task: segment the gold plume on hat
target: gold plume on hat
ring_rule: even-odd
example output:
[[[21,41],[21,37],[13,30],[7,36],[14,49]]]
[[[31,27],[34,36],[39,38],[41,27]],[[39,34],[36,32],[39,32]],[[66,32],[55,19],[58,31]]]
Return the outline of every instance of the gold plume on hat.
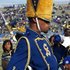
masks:
[[[52,7],[53,7],[53,1],[52,0],[27,0],[27,12],[26,12],[27,17],[38,17],[45,20],[49,20],[50,21],[52,16]],[[35,7],[36,7],[36,10],[35,10]],[[38,1],[36,2],[36,1]],[[37,3],[38,2],[38,3]]]

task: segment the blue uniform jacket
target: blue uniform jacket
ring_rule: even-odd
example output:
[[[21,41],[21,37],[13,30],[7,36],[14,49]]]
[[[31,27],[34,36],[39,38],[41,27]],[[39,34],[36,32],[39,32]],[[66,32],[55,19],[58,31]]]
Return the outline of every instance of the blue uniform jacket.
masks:
[[[52,45],[53,49],[53,52],[57,59],[57,62],[60,63],[63,57],[64,58],[65,58],[67,54],[67,49],[63,46],[62,45],[58,46],[56,43],[53,47]]]
[[[45,38],[41,35],[39,35],[35,32],[32,30],[27,28],[26,33],[19,39],[17,47],[15,52],[10,61],[8,65],[7,70],[14,70],[12,69],[21,70],[26,70],[27,66],[30,65],[31,66],[33,70],[57,70],[58,65],[57,67],[57,61],[54,55],[53,54],[51,49],[48,43]]]

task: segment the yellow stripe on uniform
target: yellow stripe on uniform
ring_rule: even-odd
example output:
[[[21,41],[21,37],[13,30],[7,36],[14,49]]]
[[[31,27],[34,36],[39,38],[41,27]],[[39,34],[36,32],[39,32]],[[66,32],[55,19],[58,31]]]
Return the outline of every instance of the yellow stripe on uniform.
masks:
[[[27,37],[22,36],[22,37],[19,38],[18,42],[22,39],[25,39],[27,44],[28,51],[28,55],[27,62],[25,66],[25,69],[23,70],[26,70],[27,66],[28,67],[30,60],[30,45],[29,41]],[[16,44],[18,45],[18,43]]]

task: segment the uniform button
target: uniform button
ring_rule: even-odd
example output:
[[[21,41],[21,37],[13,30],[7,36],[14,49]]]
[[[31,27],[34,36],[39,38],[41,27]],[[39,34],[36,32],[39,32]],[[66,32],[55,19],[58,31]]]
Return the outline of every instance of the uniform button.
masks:
[[[33,5],[36,6],[36,4]]]
[[[34,4],[35,3],[37,2],[34,0]]]
[[[14,65],[12,70],[16,70],[16,67]]]

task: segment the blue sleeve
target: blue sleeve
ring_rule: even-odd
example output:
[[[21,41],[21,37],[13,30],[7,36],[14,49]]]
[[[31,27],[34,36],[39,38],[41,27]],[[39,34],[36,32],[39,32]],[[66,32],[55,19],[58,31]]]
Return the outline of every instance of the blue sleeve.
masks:
[[[17,47],[15,52],[11,58],[11,59],[8,65],[7,70],[13,70],[13,67],[17,68],[15,69],[18,70],[24,70],[26,65],[28,56],[28,52],[27,43],[25,39],[21,39],[18,43]]]

